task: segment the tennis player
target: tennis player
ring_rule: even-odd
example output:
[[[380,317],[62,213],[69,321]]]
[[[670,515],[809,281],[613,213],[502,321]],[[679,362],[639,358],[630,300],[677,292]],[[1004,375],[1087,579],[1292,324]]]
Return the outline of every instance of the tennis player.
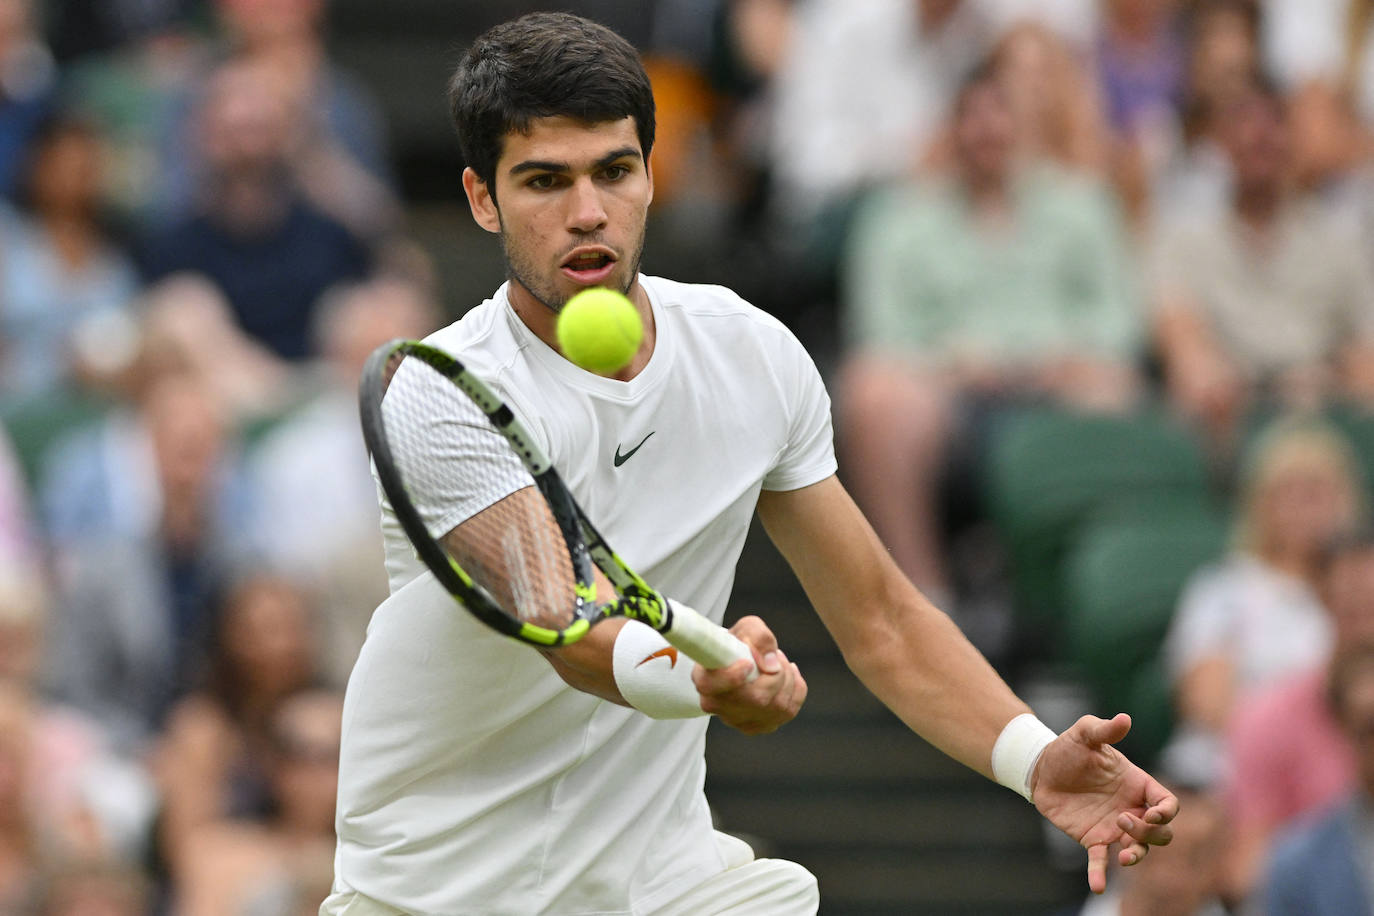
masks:
[[[959,761],[1025,795],[1053,823],[1089,849],[1089,887],[1102,891],[1111,844],[1127,866],[1169,839],[1177,799],[1111,747],[1127,733],[1130,719],[1085,717],[1059,737],[1039,722],[947,618],[906,581],[836,478],[828,397],[810,357],[782,325],[724,288],[679,283],[638,273],[653,185],[650,158],[656,116],[649,82],[632,46],[600,25],[566,14],[534,14],[494,27],[469,48],[449,88],[466,167],[462,179],[473,217],[502,242],[509,279],[492,297],[429,340],[460,357],[519,411],[609,542],[660,591],[721,621],[750,519],[756,510],[854,671],[911,728]],[[459,610],[414,556],[385,502],[382,512],[392,596],[377,609],[349,684],[343,720],[335,891],[320,909],[325,916],[511,914],[810,914],[819,908],[815,877],[795,863],[756,858],[745,844],[714,831],[703,789],[707,714],[748,733],[770,732],[797,715],[807,684],[762,620],[747,616],[731,629],[753,649],[760,676],[750,682],[747,661],[712,672],[691,664],[642,623],[608,622],[571,647],[541,652],[502,637]],[[639,353],[614,379],[586,373],[559,355],[554,330],[558,310],[575,292],[594,285],[623,289],[641,312],[646,331]],[[484,507],[463,505],[457,520]]]

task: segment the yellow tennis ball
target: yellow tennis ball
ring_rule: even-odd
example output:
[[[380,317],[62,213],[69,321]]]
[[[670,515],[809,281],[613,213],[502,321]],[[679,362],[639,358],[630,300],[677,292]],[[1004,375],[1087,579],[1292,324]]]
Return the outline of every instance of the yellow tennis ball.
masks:
[[[584,290],[571,297],[560,312],[555,333],[561,350],[570,361],[587,370],[602,375],[612,375],[630,363],[638,349],[643,337],[643,326],[637,310],[626,296],[614,290],[598,287]]]

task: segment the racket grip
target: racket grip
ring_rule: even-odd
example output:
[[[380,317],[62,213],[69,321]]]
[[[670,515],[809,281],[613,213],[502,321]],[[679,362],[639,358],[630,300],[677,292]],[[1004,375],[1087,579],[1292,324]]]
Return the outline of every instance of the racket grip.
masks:
[[[747,680],[752,681],[757,678],[758,672],[751,649],[736,636],[690,607],[675,601],[671,601],[667,603],[671,611],[668,625],[662,632],[663,637],[671,644],[708,669],[716,669],[726,667],[740,659],[750,659],[751,672]]]

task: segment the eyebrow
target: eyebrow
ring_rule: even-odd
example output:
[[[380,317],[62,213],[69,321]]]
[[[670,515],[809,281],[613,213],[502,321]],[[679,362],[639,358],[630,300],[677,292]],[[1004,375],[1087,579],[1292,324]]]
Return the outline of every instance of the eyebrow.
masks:
[[[516,164],[510,168],[509,173],[512,176],[531,171],[565,173],[572,170],[568,162],[560,162],[541,160],[526,160]],[[623,158],[630,157],[637,159],[642,158],[639,150],[634,147],[626,146],[611,151],[593,163],[593,169],[604,168]]]

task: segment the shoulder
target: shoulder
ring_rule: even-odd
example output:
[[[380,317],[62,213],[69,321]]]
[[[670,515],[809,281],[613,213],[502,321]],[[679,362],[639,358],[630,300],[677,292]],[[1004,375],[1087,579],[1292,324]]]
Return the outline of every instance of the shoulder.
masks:
[[[858,204],[855,215],[856,225],[865,227],[870,233],[898,229],[910,232],[947,221],[953,217],[958,196],[953,184],[946,179],[932,176],[897,182],[869,191]]]
[[[514,332],[510,323],[511,319],[503,288],[464,314],[457,320],[433,332],[425,338],[425,342],[460,358],[469,368],[492,379],[509,366],[519,355],[525,344]]]
[[[761,349],[774,353],[804,353],[802,346],[790,329],[774,316],[753,305],[731,289],[718,285],[685,283],[662,278],[644,276],[640,280],[658,307],[664,320],[672,324],[675,333],[693,337],[709,338],[713,345],[728,346],[735,351]]]
[[[640,281],[660,308],[690,317],[734,319],[766,326],[784,327],[774,317],[754,306],[733,290],[721,285],[682,282],[655,276],[641,276]]]

